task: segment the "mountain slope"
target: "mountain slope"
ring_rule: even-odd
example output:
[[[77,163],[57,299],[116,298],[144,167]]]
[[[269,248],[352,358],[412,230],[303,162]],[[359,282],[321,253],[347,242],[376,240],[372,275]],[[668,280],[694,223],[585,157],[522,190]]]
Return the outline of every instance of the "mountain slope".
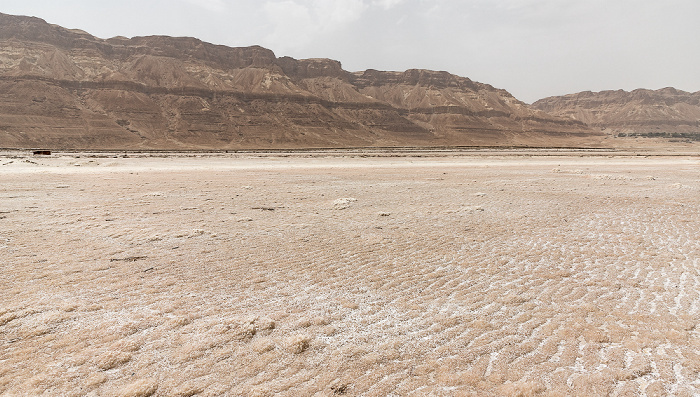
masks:
[[[258,46],[234,48],[206,43],[193,38],[177,38],[162,36],[100,39],[83,32],[51,25],[40,19],[0,14],[0,147],[204,149],[403,146],[500,145],[567,146],[594,144],[600,138],[581,122],[554,116],[532,109],[503,90],[444,72],[413,70],[402,72],[383,72],[372,70],[355,73],[344,71],[339,62],[326,59],[297,60],[289,57],[276,57],[272,51]]]
[[[594,93],[589,91],[563,96],[546,98],[535,102],[532,106],[543,111],[563,117],[569,117],[586,123],[591,126],[606,129],[611,133],[624,134],[687,136],[700,135],[700,92],[690,93],[670,88],[651,90],[640,89],[629,92],[621,90]]]

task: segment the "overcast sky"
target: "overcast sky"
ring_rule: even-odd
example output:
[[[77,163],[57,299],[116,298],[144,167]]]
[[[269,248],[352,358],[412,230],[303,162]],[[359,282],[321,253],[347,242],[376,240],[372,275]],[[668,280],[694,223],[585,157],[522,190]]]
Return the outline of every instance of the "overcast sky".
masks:
[[[0,13],[36,16],[64,27],[81,29],[99,37],[156,35],[193,36],[208,42],[233,46],[261,45],[274,51],[277,56],[287,55],[297,58],[331,58],[341,61],[345,70],[403,70],[414,68],[444,70],[507,90],[519,99],[529,102],[548,96],[593,90],[675,87],[687,91],[700,91],[700,0],[124,0],[107,2],[91,0],[0,0]]]

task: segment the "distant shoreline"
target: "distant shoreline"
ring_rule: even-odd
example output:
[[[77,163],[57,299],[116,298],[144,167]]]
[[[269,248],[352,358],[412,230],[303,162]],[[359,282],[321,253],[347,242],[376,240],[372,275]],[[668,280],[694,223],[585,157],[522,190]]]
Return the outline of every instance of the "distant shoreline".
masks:
[[[221,157],[240,155],[252,155],[276,157],[300,156],[357,157],[402,157],[423,156],[428,157],[486,155],[511,156],[565,156],[569,155],[582,156],[673,156],[683,156],[700,157],[700,146],[688,148],[669,147],[657,148],[650,147],[628,148],[538,147],[434,147],[428,148],[406,147],[376,147],[339,149],[331,148],[279,149],[207,150],[152,150],[148,149],[102,150],[51,150],[51,155],[35,155],[31,152],[38,149],[24,149],[0,148],[0,157],[27,156],[42,158],[65,156],[83,156],[99,158],[130,156],[129,157]]]

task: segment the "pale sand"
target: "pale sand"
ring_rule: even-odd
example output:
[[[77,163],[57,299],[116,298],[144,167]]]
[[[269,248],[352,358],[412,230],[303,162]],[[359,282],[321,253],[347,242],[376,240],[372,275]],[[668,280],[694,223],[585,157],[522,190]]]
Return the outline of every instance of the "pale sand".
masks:
[[[47,158],[0,155],[0,395],[100,395],[141,396],[288,395],[442,396],[463,395],[699,395],[700,385],[700,160],[696,157],[519,156],[486,153],[364,158],[339,154],[256,155],[252,154],[121,158],[57,155]]]

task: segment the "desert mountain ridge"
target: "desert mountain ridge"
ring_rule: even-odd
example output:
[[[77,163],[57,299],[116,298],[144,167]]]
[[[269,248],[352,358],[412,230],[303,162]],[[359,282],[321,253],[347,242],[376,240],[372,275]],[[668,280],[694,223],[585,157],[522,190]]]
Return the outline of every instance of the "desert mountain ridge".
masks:
[[[568,95],[545,98],[533,103],[533,107],[557,116],[570,118],[581,121],[592,127],[603,129],[610,133],[622,135],[685,137],[700,141],[700,91],[692,93],[668,87],[656,90],[638,89],[632,91],[612,90],[597,92],[587,91]]]
[[[365,71],[348,73],[337,61],[327,59],[297,59],[276,56],[272,51],[259,46],[235,48],[207,43],[194,38],[159,36],[101,39],[82,31],[50,24],[39,18],[0,14],[0,147],[46,147],[76,149],[220,149],[329,147],[499,145],[549,146],[595,145],[601,136],[579,121],[555,116],[533,109],[504,90],[445,72],[413,69],[402,72]]]

